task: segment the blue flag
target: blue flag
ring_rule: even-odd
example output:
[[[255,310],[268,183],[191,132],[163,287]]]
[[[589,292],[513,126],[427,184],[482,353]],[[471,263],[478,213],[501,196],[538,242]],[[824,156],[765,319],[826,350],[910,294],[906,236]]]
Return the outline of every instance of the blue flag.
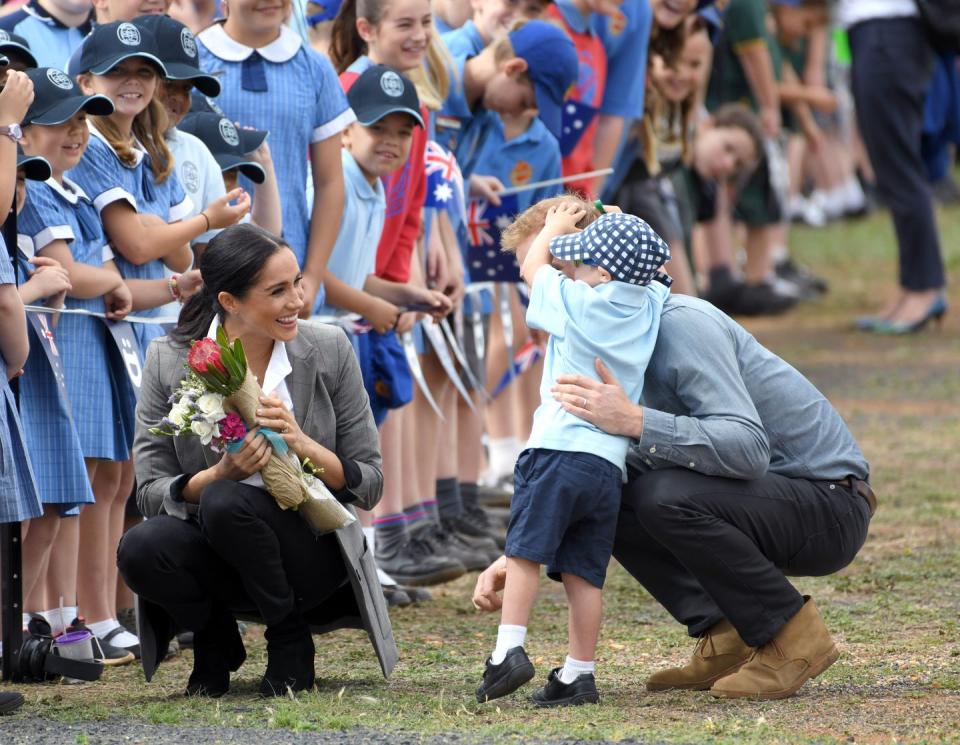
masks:
[[[512,223],[518,211],[518,202],[516,194],[501,197],[501,206],[494,206],[481,199],[472,199],[468,205],[467,216],[467,267],[472,281],[520,282],[519,268],[515,256],[501,251],[500,238],[501,231]]]
[[[576,148],[586,130],[590,125],[597,114],[598,109],[588,104],[572,100],[568,100],[563,103],[562,118],[562,131],[559,143],[562,157],[566,157]]]

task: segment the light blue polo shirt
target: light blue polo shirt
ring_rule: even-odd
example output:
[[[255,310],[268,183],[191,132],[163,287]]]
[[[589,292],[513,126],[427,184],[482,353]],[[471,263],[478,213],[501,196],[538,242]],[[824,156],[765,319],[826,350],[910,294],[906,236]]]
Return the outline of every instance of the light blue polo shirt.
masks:
[[[591,28],[603,43],[607,56],[607,75],[603,100],[600,109],[605,114],[624,117],[629,120],[641,118],[643,113],[645,86],[645,76],[637,73],[646,69],[652,14],[648,0],[625,0],[613,18],[600,14],[594,14],[590,22]]]
[[[479,54],[486,46],[473,20],[468,20],[463,26],[442,35],[443,40],[450,52],[455,57],[464,56],[468,58]]]
[[[27,42],[40,67],[50,67],[66,71],[68,61],[75,50],[77,50],[92,27],[93,10],[91,8],[89,20],[78,27],[70,28],[52,16],[34,0],[31,1],[13,12],[0,18],[0,29],[22,36]]]
[[[327,271],[352,288],[362,289],[367,277],[375,271],[376,253],[385,221],[386,200],[382,181],[378,179],[375,187],[371,186],[351,154],[345,148],[341,150],[345,191],[344,206],[337,238],[327,265]],[[320,303],[314,307],[314,315],[335,315],[344,313],[342,309]]]
[[[540,391],[541,403],[535,412],[532,431],[526,447],[573,452],[592,453],[608,460],[622,470],[626,481],[625,460],[630,440],[626,437],[607,434],[588,422],[564,411],[550,391],[558,375],[565,374],[581,374],[597,380],[595,358],[600,357],[623,387],[630,400],[639,400],[643,389],[644,378],[657,338],[663,304],[669,295],[669,287],[656,281],[644,287],[615,280],[592,288],[584,282],[572,280],[550,266],[544,266],[534,275],[526,316],[527,326],[549,332]]]

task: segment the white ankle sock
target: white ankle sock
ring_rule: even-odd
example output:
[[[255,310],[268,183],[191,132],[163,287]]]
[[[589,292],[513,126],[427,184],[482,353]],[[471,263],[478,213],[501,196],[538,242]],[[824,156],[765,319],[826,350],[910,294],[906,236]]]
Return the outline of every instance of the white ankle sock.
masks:
[[[499,479],[512,473],[517,457],[518,440],[514,437],[490,439],[488,447],[489,476]]]
[[[376,529],[372,526],[362,527],[363,536],[365,536],[369,553],[375,557]],[[382,586],[396,586],[398,582],[378,567],[377,572],[379,581]]]
[[[64,633],[67,626],[70,625],[77,616],[77,606],[66,606],[61,609],[60,607],[44,611],[40,613],[49,623],[54,634]]]
[[[122,626],[117,619],[113,618],[94,623],[88,623],[87,625],[91,632],[99,638],[103,638],[114,629]],[[128,631],[124,630],[115,636],[109,641],[113,646],[127,648],[139,644],[139,639]]]
[[[510,649],[523,646],[528,627],[516,625],[500,625],[498,629],[498,635],[495,649],[491,655],[493,664],[501,664]]]
[[[567,656],[564,664],[559,676],[561,683],[568,684],[576,680],[578,676],[584,673],[594,673],[595,669],[595,661],[581,661]]]

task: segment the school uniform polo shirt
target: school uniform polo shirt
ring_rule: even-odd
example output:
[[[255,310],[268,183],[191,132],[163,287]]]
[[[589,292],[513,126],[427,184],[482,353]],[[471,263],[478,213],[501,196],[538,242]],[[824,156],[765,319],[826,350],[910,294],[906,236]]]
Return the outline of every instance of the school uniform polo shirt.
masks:
[[[625,0],[614,17],[597,13],[592,16],[590,24],[593,31],[603,44],[607,59],[607,78],[600,109],[602,113],[629,119],[640,118],[643,113],[645,86],[645,75],[640,73],[646,69],[649,39],[652,22],[652,13],[648,0]]]
[[[588,422],[565,411],[553,397],[551,390],[559,374],[580,374],[596,379],[595,358],[601,357],[632,401],[640,400],[646,370],[656,342],[662,307],[669,294],[668,286],[655,281],[644,287],[615,280],[595,287],[568,278],[548,264],[537,271],[532,282],[526,317],[528,327],[545,330],[549,335],[540,390],[541,403],[535,413],[528,447],[595,454],[620,467],[626,480],[625,460],[629,443],[629,438],[607,434]]]
[[[92,29],[93,12],[92,7],[88,20],[79,27],[73,28],[67,26],[52,16],[34,0],[30,2],[10,14],[0,17],[0,29],[22,36],[27,42],[40,67],[51,67],[66,71],[68,60]]]
[[[345,148],[341,151],[345,190],[344,208],[337,238],[327,265],[327,271],[352,288],[362,290],[368,276],[375,273],[378,244],[383,230],[386,205],[383,182],[379,180],[372,187],[353,157]],[[342,309],[319,303],[314,309],[315,315],[334,315],[342,313]]]
[[[548,15],[560,21],[575,45],[579,63],[578,82],[569,98],[596,111],[601,107],[606,89],[607,69],[606,51],[601,40],[593,31],[591,24],[594,14],[582,15],[569,0],[558,0],[548,8]],[[569,175],[593,170],[594,143],[597,126],[597,118],[594,114],[574,148],[563,160],[563,174]],[[592,186],[592,180],[568,182],[568,188],[589,193]],[[569,119],[564,116],[564,127],[568,125]]]
[[[468,20],[462,27],[443,34],[442,38],[452,56],[464,56],[469,57],[478,55],[486,46],[473,20]]]
[[[471,54],[463,53],[452,56],[453,66],[448,94],[441,109],[434,118],[434,139],[447,150],[454,153],[465,180],[472,174],[471,165],[477,162],[477,152],[481,143],[480,136],[483,126],[473,120],[482,120],[486,111],[478,101],[473,109],[467,100],[463,81],[465,65]]]
[[[192,209],[183,219],[197,215],[217,199],[225,195],[226,191],[221,168],[205,144],[198,137],[173,127],[166,133],[165,140],[174,158],[175,171],[186,194],[192,200]],[[191,241],[191,245],[209,243],[221,230],[211,229]]]

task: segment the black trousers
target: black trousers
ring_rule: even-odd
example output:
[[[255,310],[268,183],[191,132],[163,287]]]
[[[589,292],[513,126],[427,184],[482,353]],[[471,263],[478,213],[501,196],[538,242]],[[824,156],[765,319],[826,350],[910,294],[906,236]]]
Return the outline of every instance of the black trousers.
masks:
[[[925,98],[933,72],[933,49],[921,21],[916,18],[886,18],[867,21],[854,25],[849,32],[852,61],[851,81],[860,132],[875,172],[878,191],[891,211],[898,243],[900,283],[903,288],[915,291],[938,289],[945,286],[945,272],[931,194],[921,153],[921,140]]]
[[[268,625],[280,622],[296,609],[304,613],[319,605],[348,580],[338,541],[333,533],[316,537],[297,513],[279,509],[273,498],[262,489],[230,481],[217,481],[207,487],[201,495],[199,523],[162,515],[147,520],[125,533],[118,550],[118,567],[125,580],[135,593],[165,609],[179,627],[194,631],[202,629],[215,609],[238,614],[256,614]]]
[[[804,600],[785,575],[816,576],[830,574],[849,564],[865,541],[870,518],[866,501],[844,485],[793,479],[769,473],[759,480],[745,481],[708,476],[684,469],[655,470],[631,480],[624,488],[613,555],[693,636],[699,636],[722,618],[728,619],[748,644],[756,647],[768,642],[801,607]]]

